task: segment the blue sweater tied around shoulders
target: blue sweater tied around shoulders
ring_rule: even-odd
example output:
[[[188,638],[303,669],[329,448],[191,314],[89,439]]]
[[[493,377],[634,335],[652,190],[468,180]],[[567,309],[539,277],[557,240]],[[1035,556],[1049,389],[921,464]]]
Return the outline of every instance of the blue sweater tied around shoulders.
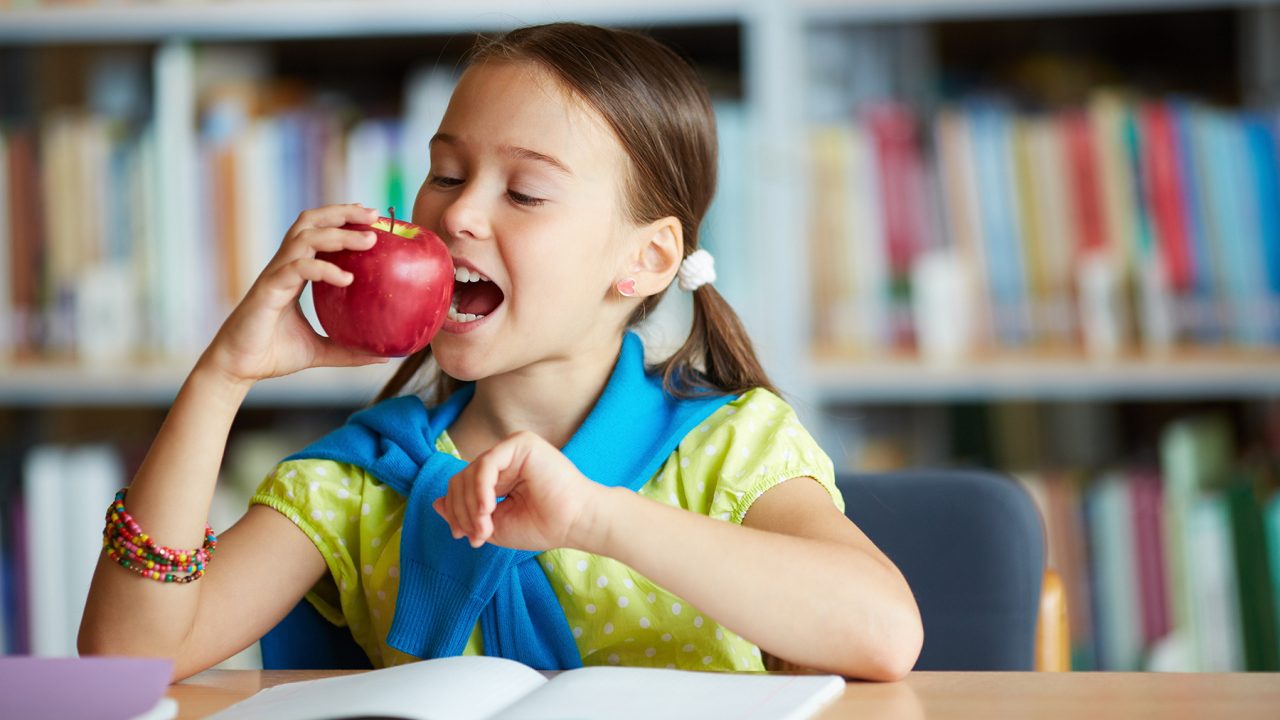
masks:
[[[422,659],[461,655],[478,619],[486,654],[512,659],[541,670],[561,670],[582,666],[580,654],[554,591],[536,559],[539,552],[509,549],[488,543],[473,549],[465,538],[454,540],[446,521],[433,510],[432,502],[446,493],[450,479],[467,463],[434,448],[438,437],[456,419],[475,391],[470,382],[436,408],[427,408],[416,395],[389,399],[351,415],[344,425],[285,460],[324,459],[358,466],[408,499],[402,527],[400,579],[393,622],[386,640],[389,646]],[[688,432],[733,398],[725,394],[681,400],[665,391],[661,377],[645,371],[643,345],[637,334],[626,332],[616,364],[597,404],[562,451],[585,476],[604,485],[638,490],[652,477]]]

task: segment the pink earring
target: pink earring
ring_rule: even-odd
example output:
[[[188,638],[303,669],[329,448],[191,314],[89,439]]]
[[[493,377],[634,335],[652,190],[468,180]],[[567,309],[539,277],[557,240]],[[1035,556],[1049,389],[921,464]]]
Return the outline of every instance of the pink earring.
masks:
[[[636,295],[635,286],[635,278],[627,278],[616,283],[616,288],[620,294],[626,297],[632,297]]]

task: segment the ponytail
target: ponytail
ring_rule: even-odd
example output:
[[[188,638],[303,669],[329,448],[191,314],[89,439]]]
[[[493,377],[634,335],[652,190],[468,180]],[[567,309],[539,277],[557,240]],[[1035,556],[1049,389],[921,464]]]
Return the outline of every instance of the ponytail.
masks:
[[[693,397],[710,393],[740,394],[754,388],[762,388],[779,395],[760,364],[748,335],[735,311],[710,283],[693,291],[693,320],[689,335],[684,344],[669,358],[658,365],[667,391],[679,397]]]

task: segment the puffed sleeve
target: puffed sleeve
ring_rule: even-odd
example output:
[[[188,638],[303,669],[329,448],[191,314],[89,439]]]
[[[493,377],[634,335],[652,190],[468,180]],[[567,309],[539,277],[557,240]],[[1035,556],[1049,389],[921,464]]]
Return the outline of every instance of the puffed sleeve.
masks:
[[[336,625],[345,625],[344,606],[349,606],[359,591],[359,522],[362,490],[366,484],[363,470],[355,466],[326,460],[303,459],[279,463],[262,481],[250,499],[250,503],[269,506],[287,517],[309,537],[325,559],[330,573],[312,588],[307,597],[321,614]]]
[[[826,489],[836,507],[844,512],[844,501],[835,483],[834,467],[830,458],[802,425],[791,406],[771,392],[762,388],[749,391],[720,409],[709,419],[689,434],[677,449],[678,459],[674,458],[682,506],[709,516],[740,524],[754,501],[773,486],[792,478],[810,477]]]

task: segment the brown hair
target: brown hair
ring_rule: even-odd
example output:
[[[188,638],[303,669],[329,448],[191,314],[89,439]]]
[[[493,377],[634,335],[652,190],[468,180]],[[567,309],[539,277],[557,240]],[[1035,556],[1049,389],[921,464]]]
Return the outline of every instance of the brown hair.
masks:
[[[630,219],[640,226],[671,215],[682,223],[685,257],[698,249],[698,229],[712,199],[716,183],[717,147],[714,112],[705,86],[690,64],[661,42],[640,33],[571,23],[557,23],[517,29],[495,38],[481,38],[468,60],[471,66],[485,62],[534,62],[549,71],[566,87],[594,108],[608,122],[631,161],[624,196]],[[692,331],[681,348],[654,369],[662,374],[665,389],[681,398],[720,393],[737,394],[759,387],[777,393],[760,365],[751,342],[735,312],[709,283],[694,291]],[[406,358],[374,402],[396,396],[431,358],[430,346]],[[463,383],[438,370],[433,372],[434,402],[440,403]],[[650,313],[666,293],[647,297],[626,322],[632,328]]]

